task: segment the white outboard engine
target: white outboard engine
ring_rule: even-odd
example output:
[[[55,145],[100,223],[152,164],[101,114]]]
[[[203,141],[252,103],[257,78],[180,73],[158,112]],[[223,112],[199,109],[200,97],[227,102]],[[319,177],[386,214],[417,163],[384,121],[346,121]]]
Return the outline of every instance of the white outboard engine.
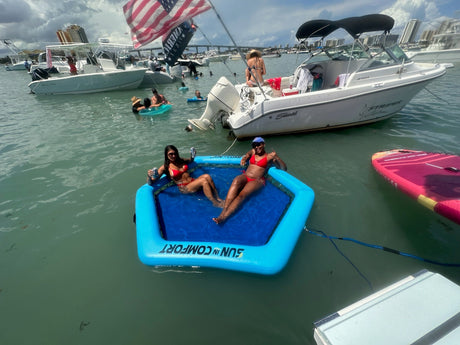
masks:
[[[198,119],[188,119],[189,123],[202,130],[206,130],[213,127],[213,123],[221,112],[230,113],[238,108],[240,98],[236,89],[230,81],[222,76],[208,94],[207,105],[203,115]]]

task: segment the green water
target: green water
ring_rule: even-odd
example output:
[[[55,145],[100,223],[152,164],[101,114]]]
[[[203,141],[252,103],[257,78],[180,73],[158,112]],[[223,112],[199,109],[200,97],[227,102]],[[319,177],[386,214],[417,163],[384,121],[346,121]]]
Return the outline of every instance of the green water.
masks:
[[[360,271],[365,280],[328,240],[303,232],[285,269],[276,276],[262,276],[221,270],[176,268],[156,269],[142,265],[137,257],[135,226],[133,220],[135,192],[145,181],[147,169],[162,164],[164,145],[175,144],[184,154],[193,145],[200,155],[220,155],[232,145],[226,130],[185,132],[186,119],[200,116],[206,105],[186,102],[198,88],[205,96],[221,75],[237,72],[237,79],[243,80],[243,64],[239,61],[229,61],[229,69],[217,62],[202,70],[203,78],[185,80],[190,89],[185,95],[176,90],[180,83],[157,87],[174,104],[171,112],[157,117],[143,118],[132,115],[129,99],[135,94],[141,98],[152,95],[149,89],[76,96],[38,96],[29,94],[27,85],[31,78],[23,71],[0,73],[0,345],[42,344],[314,344],[312,323],[372,293],[369,283],[377,290],[423,268],[440,273],[460,285],[460,268],[448,268],[348,243],[338,242],[337,246]],[[422,91],[398,114],[388,120],[367,126],[327,132],[266,138],[268,150],[275,150],[288,165],[288,171],[313,189],[317,195],[306,227],[337,236],[351,237],[366,242],[385,246],[437,261],[460,263],[460,227],[423,207],[393,188],[374,171],[371,165],[371,155],[377,151],[400,148],[459,153],[459,111],[458,84],[460,69],[456,67]],[[297,62],[293,54],[266,60],[268,77],[275,77],[292,71]],[[243,155],[249,148],[249,141],[240,141],[229,148],[228,155]]]

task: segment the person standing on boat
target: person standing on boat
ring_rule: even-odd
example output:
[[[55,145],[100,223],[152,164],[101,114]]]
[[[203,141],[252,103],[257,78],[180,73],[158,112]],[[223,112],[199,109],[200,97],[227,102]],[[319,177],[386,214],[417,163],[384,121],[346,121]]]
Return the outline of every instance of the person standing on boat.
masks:
[[[245,72],[246,78],[246,84],[251,87],[257,86],[257,81],[261,85],[265,84],[263,76],[266,74],[266,70],[264,61],[262,57],[262,53],[260,51],[252,49],[246,56],[247,62],[248,67],[247,67]]]
[[[264,139],[260,137],[256,137],[252,143],[252,149],[243,156],[240,163],[244,167],[248,162],[249,164],[246,171],[242,174],[234,178],[227,194],[222,212],[217,218],[213,218],[214,222],[217,224],[223,223],[230,215],[234,213],[247,197],[265,186],[265,179],[264,175],[272,163],[279,169],[286,171],[287,167],[283,160],[274,151],[268,154],[265,150],[265,144]]]
[[[160,106],[164,104],[170,104],[170,103],[161,93],[160,95],[156,89],[152,89],[153,97],[152,95],[151,102],[151,106],[149,107],[156,107]]]
[[[196,178],[190,176],[188,164],[193,163],[196,153],[195,149],[191,147],[191,154],[189,159],[184,159],[180,157],[178,150],[175,146],[171,145],[165,146],[164,155],[164,164],[158,169],[154,168],[147,171],[147,183],[150,185],[164,174],[170,179],[174,181],[181,192],[186,194],[198,192],[201,188],[206,197],[212,202],[215,207],[222,207],[224,202],[219,196],[212,178],[209,174],[203,174]]]
[[[77,73],[77,69],[75,63],[76,63],[75,59],[71,56],[67,56],[67,61],[70,69],[70,73],[73,75],[76,75]]]

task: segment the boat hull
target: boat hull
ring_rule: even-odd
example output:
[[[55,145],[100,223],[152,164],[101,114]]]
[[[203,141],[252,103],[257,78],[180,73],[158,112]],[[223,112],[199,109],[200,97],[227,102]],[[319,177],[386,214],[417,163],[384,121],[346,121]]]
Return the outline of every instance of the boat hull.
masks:
[[[419,62],[445,63],[456,63],[460,62],[460,48],[458,49],[434,50],[427,50],[408,53],[408,55],[412,61]]]
[[[39,94],[79,94],[100,92],[118,90],[124,90],[138,88],[144,77],[146,69],[137,69],[133,70],[117,70],[105,72],[92,73],[61,77],[52,77],[48,79],[33,81],[28,85],[32,93]]]
[[[250,112],[243,116],[231,114],[227,121],[235,136],[239,138],[250,137],[260,135],[273,135],[323,130],[366,124],[386,119],[397,113],[424,87],[432,80],[444,74],[446,69],[439,67],[424,75],[416,74],[403,80],[395,78],[371,84],[364,84],[351,87],[337,88],[283,97],[271,98],[260,103]]]

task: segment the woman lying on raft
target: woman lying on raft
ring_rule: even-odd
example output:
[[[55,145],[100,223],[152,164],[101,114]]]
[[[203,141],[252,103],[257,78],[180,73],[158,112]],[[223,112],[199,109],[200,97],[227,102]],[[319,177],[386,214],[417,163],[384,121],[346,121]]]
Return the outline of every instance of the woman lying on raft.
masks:
[[[182,193],[194,193],[201,189],[207,198],[212,202],[215,207],[222,207],[224,202],[219,196],[216,188],[211,176],[208,174],[203,174],[196,178],[197,179],[191,177],[188,171],[188,164],[193,162],[196,153],[194,148],[191,149],[191,157],[188,159],[184,159],[179,156],[178,149],[172,145],[165,146],[164,155],[164,164],[158,169],[154,168],[147,171],[147,183],[150,185],[164,174],[170,179],[174,181]]]
[[[218,217],[212,219],[218,224],[224,222],[242,203],[248,196],[265,186],[265,173],[271,164],[275,164],[277,168],[287,171],[286,165],[284,162],[274,151],[270,153],[265,153],[265,144],[264,139],[260,137],[256,137],[252,143],[252,148],[247,154],[242,157],[240,164],[244,167],[249,161],[249,164],[245,172],[241,175],[235,177],[231,185],[227,194],[222,212]]]

